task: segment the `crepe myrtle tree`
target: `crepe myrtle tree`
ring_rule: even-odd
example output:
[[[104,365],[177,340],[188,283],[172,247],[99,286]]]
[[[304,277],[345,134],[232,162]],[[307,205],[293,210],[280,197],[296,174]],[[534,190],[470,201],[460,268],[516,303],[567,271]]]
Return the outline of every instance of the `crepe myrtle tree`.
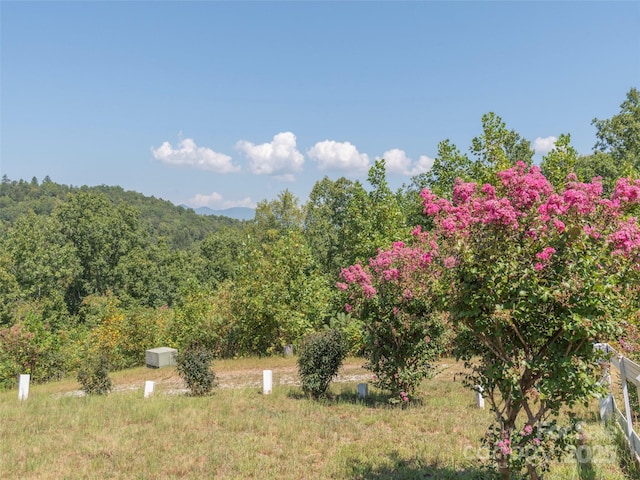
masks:
[[[356,264],[342,270],[341,281],[337,283],[338,288],[347,292],[349,301],[344,308],[362,320],[364,332],[364,354],[367,359],[366,368],[372,371],[374,385],[391,393],[390,403],[403,403],[409,401],[416,388],[432,371],[432,362],[443,352],[448,332],[443,315],[438,311],[436,299],[442,295],[442,284],[431,269],[432,253],[427,251],[436,246],[427,234],[418,235],[419,227],[410,244],[395,242],[390,250],[382,250],[365,265]]]
[[[434,220],[432,233],[415,232],[421,252],[413,254],[422,260],[419,274],[411,274],[416,284],[406,286],[414,298],[424,295],[427,303],[434,301],[451,313],[451,320],[457,334],[455,343],[457,356],[465,361],[470,373],[467,378],[469,385],[481,385],[495,419],[486,436],[500,478],[509,479],[512,473],[524,471],[530,478],[538,479],[553,457],[560,455],[570,439],[564,430],[555,427],[555,418],[561,407],[587,401],[603,392],[598,380],[597,362],[599,353],[593,350],[593,342],[615,339],[620,333],[620,322],[628,315],[626,295],[639,281],[640,230],[637,218],[630,215],[640,201],[640,180],[619,179],[611,196],[604,198],[599,179],[583,184],[570,174],[563,190],[556,192],[538,167],[517,163],[514,167],[498,172],[496,185],[456,182],[451,200],[440,198],[427,189],[423,189],[424,212]],[[362,275],[349,284],[355,302],[373,303],[379,301],[381,290],[394,280],[395,274],[387,274],[388,282],[377,285]],[[436,299],[434,285],[447,293]],[[405,278],[406,274],[401,266],[397,278]]]

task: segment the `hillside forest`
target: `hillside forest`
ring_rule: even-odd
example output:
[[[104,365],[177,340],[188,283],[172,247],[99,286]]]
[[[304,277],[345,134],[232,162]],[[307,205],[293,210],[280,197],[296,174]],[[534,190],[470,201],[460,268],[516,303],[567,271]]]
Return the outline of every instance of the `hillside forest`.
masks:
[[[375,161],[364,183],[343,178],[318,180],[304,204],[286,189],[273,200],[258,202],[253,220],[241,221],[219,216],[202,216],[166,201],[113,186],[76,187],[58,184],[50,178],[25,180],[3,177],[0,186],[0,387],[14,387],[17,374],[30,373],[34,381],[46,382],[77,371],[91,351],[108,352],[111,369],[121,369],[144,364],[145,349],[161,346],[181,347],[198,342],[219,357],[280,355],[287,344],[296,348],[307,334],[331,327],[341,330],[346,336],[351,354],[361,354],[366,342],[366,317],[344,311],[348,293],[336,287],[344,268],[367,262],[395,242],[408,241],[418,225],[423,233],[434,229],[434,219],[424,214],[424,188],[445,199],[451,199],[457,181],[496,184],[497,174],[521,162],[530,167],[535,156],[530,142],[508,127],[499,116],[491,112],[481,118],[481,133],[463,150],[447,139],[440,142],[432,170],[412,178],[395,192],[388,186],[384,160]],[[546,154],[538,166],[555,189],[563,189],[569,173],[581,183],[600,176],[604,194],[612,193],[620,176],[635,179],[640,176],[640,93],[633,87],[612,119],[594,119],[595,139],[592,153],[580,156],[572,146],[570,133],[560,135],[553,150]],[[639,301],[634,297],[628,301],[633,314],[624,317],[628,349],[638,348],[637,333]]]

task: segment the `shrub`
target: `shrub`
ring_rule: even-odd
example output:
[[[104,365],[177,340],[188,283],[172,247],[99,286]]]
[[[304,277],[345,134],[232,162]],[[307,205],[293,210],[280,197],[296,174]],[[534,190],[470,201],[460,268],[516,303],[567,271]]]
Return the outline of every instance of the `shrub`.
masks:
[[[109,376],[109,372],[110,364],[108,355],[104,352],[89,354],[86,359],[83,366],[78,372],[77,379],[81,384],[84,391],[90,395],[103,395],[109,393],[112,388],[112,382]]]
[[[183,380],[193,396],[203,396],[209,394],[217,384],[215,373],[211,370],[211,366],[214,356],[212,351],[198,344],[192,344],[178,353],[176,360],[177,370],[180,376]]]
[[[308,335],[302,344],[298,361],[299,372],[302,388],[305,393],[316,399],[325,395],[331,381],[336,375],[347,353],[347,347],[342,333],[334,329]]]

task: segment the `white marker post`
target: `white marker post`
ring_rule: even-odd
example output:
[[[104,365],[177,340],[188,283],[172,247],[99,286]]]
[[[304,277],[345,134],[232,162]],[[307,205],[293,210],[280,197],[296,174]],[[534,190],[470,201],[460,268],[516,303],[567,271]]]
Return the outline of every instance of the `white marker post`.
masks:
[[[476,385],[474,389],[475,391],[477,408],[484,409],[484,400],[483,393],[484,389],[480,385]]]
[[[28,398],[29,392],[30,374],[20,374],[19,377],[19,383],[18,400],[25,400]]]
[[[152,396],[154,392],[155,382],[151,381],[146,381],[145,384],[144,394],[144,398],[148,398]]]
[[[360,383],[357,385],[358,397],[361,398],[366,398],[368,394],[368,384],[366,383]]]
[[[271,394],[272,390],[272,371],[270,370],[263,370],[263,394]]]

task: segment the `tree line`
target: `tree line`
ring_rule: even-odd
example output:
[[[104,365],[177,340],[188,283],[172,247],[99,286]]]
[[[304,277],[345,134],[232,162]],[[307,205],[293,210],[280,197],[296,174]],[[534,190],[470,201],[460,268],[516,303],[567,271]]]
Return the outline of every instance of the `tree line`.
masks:
[[[360,353],[367,339],[360,319],[344,314],[345,294],[335,286],[343,267],[367,261],[397,241],[408,240],[416,225],[427,231],[433,228],[433,219],[423,215],[422,189],[426,187],[442,198],[451,198],[456,179],[495,184],[497,173],[520,162],[531,166],[534,154],[530,142],[511,129],[493,112],[482,117],[482,133],[472,140],[467,154],[448,140],[441,141],[432,170],[414,177],[396,192],[388,187],[384,160],[378,160],[370,170],[366,182],[325,178],[315,184],[305,205],[286,189],[275,200],[258,202],[254,220],[243,222],[221,217],[197,216],[194,211],[117,187],[75,187],[59,185],[47,177],[42,182],[2,179],[0,186],[0,384],[13,385],[16,373],[31,373],[35,380],[46,381],[77,370],[86,356],[95,350],[108,351],[113,369],[143,364],[145,349],[163,345],[179,347],[196,342],[221,356],[278,354],[284,345],[299,343],[307,334],[333,324],[346,334],[352,353]],[[580,156],[571,145],[569,133],[559,137],[554,149],[542,159],[541,169],[554,187],[561,188],[570,172],[583,182],[600,175],[605,193],[611,192],[619,176],[637,177],[640,170],[640,113],[638,89],[631,88],[616,115],[609,119],[594,119],[597,140],[592,154]]]

